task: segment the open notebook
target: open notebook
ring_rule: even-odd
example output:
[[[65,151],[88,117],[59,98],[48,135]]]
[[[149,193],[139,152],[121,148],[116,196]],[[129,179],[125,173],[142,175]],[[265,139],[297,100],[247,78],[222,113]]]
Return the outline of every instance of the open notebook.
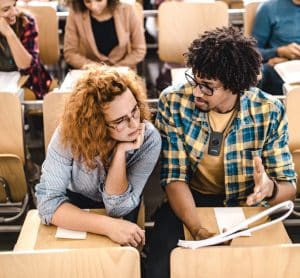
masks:
[[[291,201],[286,201],[269,208],[246,219],[242,221],[226,231],[210,238],[202,240],[195,241],[185,240],[178,240],[178,246],[188,248],[192,248],[192,249],[219,244],[241,236],[249,235],[249,232],[253,232],[264,228],[279,222],[283,220],[289,216],[292,212],[294,208],[294,203]],[[268,222],[249,228],[244,228],[267,216],[270,216],[276,213],[284,212],[282,211],[286,211],[284,214]]]
[[[290,60],[292,61],[283,62],[275,65],[274,68],[279,75],[283,80],[285,83],[292,84],[300,84],[300,60]]]

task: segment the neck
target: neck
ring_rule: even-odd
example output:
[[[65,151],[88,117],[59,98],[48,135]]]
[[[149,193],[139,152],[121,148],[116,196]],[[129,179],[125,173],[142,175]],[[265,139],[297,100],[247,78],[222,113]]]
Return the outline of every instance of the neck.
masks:
[[[106,7],[102,12],[102,13],[98,15],[92,14],[92,17],[98,20],[99,21],[104,21],[110,19],[112,17],[112,13],[110,9],[111,8]]]
[[[234,110],[237,106],[239,99],[239,97],[236,93],[235,95],[231,95],[233,96],[229,98],[228,101],[221,106],[214,109],[213,110],[219,113],[223,114],[228,113]]]

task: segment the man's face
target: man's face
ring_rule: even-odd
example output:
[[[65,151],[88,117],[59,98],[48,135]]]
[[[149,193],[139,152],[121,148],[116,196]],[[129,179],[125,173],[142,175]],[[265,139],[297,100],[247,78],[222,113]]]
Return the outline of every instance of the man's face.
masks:
[[[239,95],[233,94],[229,89],[225,90],[222,83],[218,80],[201,79],[199,75],[196,75],[194,78],[197,86],[193,86],[193,92],[195,104],[201,111],[206,112],[213,110],[220,113],[224,113],[230,110],[235,106],[238,96]]]

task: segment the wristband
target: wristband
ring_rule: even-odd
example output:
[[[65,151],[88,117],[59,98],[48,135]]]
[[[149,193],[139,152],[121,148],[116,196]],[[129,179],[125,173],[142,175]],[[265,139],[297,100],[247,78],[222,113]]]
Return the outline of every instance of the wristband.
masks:
[[[272,177],[273,184],[273,188],[272,195],[270,197],[266,197],[265,200],[269,202],[270,201],[271,201],[276,198],[277,195],[279,190],[279,186],[277,180],[273,178]]]

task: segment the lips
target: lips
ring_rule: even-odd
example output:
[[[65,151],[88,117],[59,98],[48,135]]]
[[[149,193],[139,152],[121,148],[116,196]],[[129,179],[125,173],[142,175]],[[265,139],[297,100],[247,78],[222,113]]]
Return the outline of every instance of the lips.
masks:
[[[139,130],[137,129],[133,132],[128,134],[129,137],[136,136],[138,134]]]

